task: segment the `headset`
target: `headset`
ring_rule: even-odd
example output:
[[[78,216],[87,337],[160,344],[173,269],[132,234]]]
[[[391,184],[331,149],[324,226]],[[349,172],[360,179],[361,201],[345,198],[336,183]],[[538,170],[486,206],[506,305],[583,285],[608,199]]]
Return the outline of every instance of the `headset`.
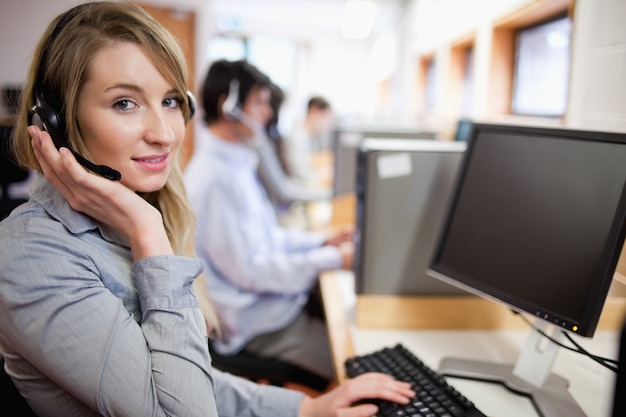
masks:
[[[62,114],[59,110],[61,98],[58,94],[51,94],[47,92],[43,82],[44,72],[47,65],[49,51],[53,42],[67,24],[83,10],[89,4],[87,3],[75,7],[67,11],[59,20],[48,39],[42,53],[37,73],[34,94],[35,105],[28,111],[28,125],[37,125],[41,129],[49,133],[57,149],[64,147],[70,150],[78,162],[84,167],[98,175],[114,181],[118,181],[122,178],[120,172],[108,166],[95,164],[76,152],[69,144],[66,126]],[[190,119],[195,114],[196,104],[195,98],[191,92],[187,90],[187,97],[190,110]]]
[[[222,112],[225,118],[229,120],[237,120],[253,131],[257,135],[266,135],[262,125],[251,118],[243,111],[239,102],[239,92],[240,82],[236,79],[230,79],[228,94],[226,99],[222,105]]]

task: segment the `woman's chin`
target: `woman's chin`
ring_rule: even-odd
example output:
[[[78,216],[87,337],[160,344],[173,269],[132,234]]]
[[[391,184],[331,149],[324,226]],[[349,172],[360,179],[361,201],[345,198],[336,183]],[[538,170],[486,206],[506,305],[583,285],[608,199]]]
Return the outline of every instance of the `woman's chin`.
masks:
[[[124,177],[122,174],[122,184],[138,193],[146,193],[155,192],[161,190],[165,186],[166,180],[157,179],[153,178],[149,180],[142,180],[124,182]]]

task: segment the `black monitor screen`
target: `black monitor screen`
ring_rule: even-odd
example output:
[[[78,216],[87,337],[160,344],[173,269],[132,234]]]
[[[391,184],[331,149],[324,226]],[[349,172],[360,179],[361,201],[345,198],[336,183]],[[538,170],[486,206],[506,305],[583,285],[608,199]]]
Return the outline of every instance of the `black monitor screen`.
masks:
[[[593,336],[623,243],[624,233],[626,166],[626,135],[554,129],[476,124],[468,147],[451,207],[430,270],[433,275],[461,286],[476,293],[504,303],[518,311],[526,312],[561,327],[585,336]]]

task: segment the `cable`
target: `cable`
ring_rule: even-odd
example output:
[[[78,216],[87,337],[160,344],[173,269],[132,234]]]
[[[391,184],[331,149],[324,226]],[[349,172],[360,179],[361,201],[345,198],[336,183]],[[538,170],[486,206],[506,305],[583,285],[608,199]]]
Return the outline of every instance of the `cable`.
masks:
[[[618,367],[609,364],[613,364],[617,365],[618,363],[617,361],[612,359],[600,357],[590,353],[581,346],[566,332],[562,331],[565,336],[582,354],[586,355],[595,361],[606,367],[614,372],[618,372]]]
[[[614,372],[617,373],[618,369],[617,365],[619,361],[612,359],[595,355],[589,352],[576,342],[567,332],[562,330],[562,333],[575,347],[565,345],[555,339],[540,329],[534,326],[532,322],[527,319],[524,315],[512,310],[513,314],[518,315],[531,327],[537,331],[543,336],[550,340],[553,343],[567,350],[587,356],[601,365]]]

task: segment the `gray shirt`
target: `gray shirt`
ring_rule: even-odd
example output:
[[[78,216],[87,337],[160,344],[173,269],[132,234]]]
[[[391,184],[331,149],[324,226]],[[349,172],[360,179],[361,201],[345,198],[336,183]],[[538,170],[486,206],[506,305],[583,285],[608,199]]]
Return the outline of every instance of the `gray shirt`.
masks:
[[[332,198],[332,191],[323,188],[307,186],[296,181],[289,177],[284,171],[277,156],[270,139],[264,136],[258,136],[255,140],[251,142],[252,147],[257,150],[259,157],[259,163],[258,170],[260,179],[274,205],[289,204],[300,201],[306,202],[320,200],[328,200]]]
[[[211,368],[204,322],[191,284],[203,267],[201,260],[177,256],[155,256],[133,262],[130,249],[122,237],[109,228],[71,209],[67,201],[38,173],[31,189],[31,199],[0,224],[0,346],[7,371],[32,408],[41,416],[82,416],[101,415],[138,416],[296,416],[302,394],[275,387],[258,385]]]

